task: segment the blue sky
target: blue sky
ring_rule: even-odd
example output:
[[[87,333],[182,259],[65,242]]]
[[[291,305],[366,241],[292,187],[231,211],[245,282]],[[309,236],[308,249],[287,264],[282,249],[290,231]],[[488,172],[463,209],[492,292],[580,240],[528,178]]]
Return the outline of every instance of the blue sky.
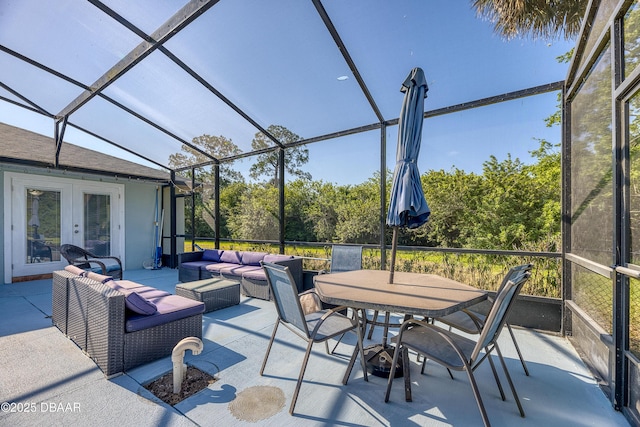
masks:
[[[306,139],[378,121],[311,3],[297,0],[223,0],[168,42],[165,46],[265,128],[272,124],[282,125]],[[568,66],[555,60],[574,45],[563,40],[504,40],[494,34],[492,24],[477,18],[468,1],[430,0],[368,1],[325,0],[323,4],[348,49],[385,120],[397,118],[402,104],[400,85],[413,66],[424,68],[429,88],[425,111],[563,80]],[[60,0],[62,6],[45,12],[37,0],[25,0],[0,7],[0,43],[90,85],[121,57],[129,52],[140,40],[85,2]],[[552,93],[425,120],[419,170],[459,168],[477,173],[492,153],[502,160],[507,153],[529,162],[528,152],[538,147],[537,137],[559,143],[561,130],[545,128],[543,120],[556,109],[556,95]],[[204,133],[228,137],[246,152],[256,130],[161,54],[156,52],[106,89],[105,94],[169,128],[175,134],[188,141]],[[305,167],[315,179],[353,185],[372,177],[380,165],[380,134],[376,131],[309,145],[310,161]],[[176,147],[170,138],[123,115],[98,98],[70,117],[71,121],[126,144],[163,164]],[[79,90],[41,75],[33,76],[19,62],[2,53],[0,80],[56,113],[77,96]],[[175,0],[111,0],[104,3],[150,34],[185,3]],[[0,121],[52,136],[53,123],[0,101]],[[132,156],[68,128],[66,141],[134,160]],[[394,169],[397,126],[387,130],[387,168]],[[236,163],[246,175],[251,160]]]

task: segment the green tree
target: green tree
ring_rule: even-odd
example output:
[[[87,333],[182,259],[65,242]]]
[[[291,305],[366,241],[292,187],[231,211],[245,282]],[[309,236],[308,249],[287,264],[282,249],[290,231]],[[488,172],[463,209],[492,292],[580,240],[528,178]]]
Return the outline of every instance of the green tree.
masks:
[[[496,33],[508,39],[520,36],[529,35],[533,38],[552,39],[563,33],[567,40],[577,35],[581,27],[581,23],[589,0],[557,0],[553,1],[545,0],[473,0],[472,5],[476,10],[478,15],[494,23]]]
[[[340,193],[336,210],[338,221],[336,225],[335,236],[339,242],[352,243],[375,243],[379,241],[380,195],[380,177],[378,172],[373,177],[369,179],[364,183],[352,186],[345,186]]]
[[[437,171],[430,171],[422,175],[421,179],[427,202],[431,211],[430,219],[424,226],[406,232],[408,239],[407,244],[417,244],[429,246],[456,247],[464,247],[471,233],[469,225],[475,212],[478,208],[482,177],[472,173],[467,173],[456,168],[449,172],[441,170]]]
[[[247,192],[249,191],[248,184],[243,181],[237,181],[220,188],[220,237],[224,238],[228,238],[232,237],[232,231],[230,228],[229,223],[242,212],[242,203]]]
[[[220,159],[240,154],[242,151],[229,139],[223,136],[214,136],[203,134],[203,135],[193,138],[192,143],[215,158]],[[182,152],[176,153],[169,156],[169,166],[174,169],[197,165],[211,161],[211,159],[190,147],[183,145]],[[220,174],[221,186],[227,183],[244,180],[240,172],[233,170],[233,162],[227,162],[220,165]],[[203,173],[196,178],[201,181],[213,183],[212,173]]]
[[[311,181],[299,179],[285,184],[285,239],[293,241],[316,241],[313,224],[310,217],[306,213],[312,203],[313,192],[311,190]]]
[[[339,220],[337,210],[336,210],[340,202],[340,195],[346,192],[341,187],[334,184],[321,181],[311,181],[308,186],[310,201],[304,213],[312,227],[315,240],[321,242],[330,242],[334,240],[336,235],[336,226]]]
[[[263,176],[267,176],[267,181],[276,186],[279,180],[279,150],[271,150],[257,156],[256,163],[250,167],[250,177],[256,180]],[[300,146],[290,147],[285,149],[285,172],[301,179],[311,180],[311,174],[302,170],[301,166],[307,163],[309,159],[308,149]],[[299,141],[301,137],[292,132],[285,127],[278,125],[270,125],[266,130],[283,144],[289,144]],[[254,151],[264,150],[273,146],[273,142],[262,133],[257,132],[251,144]]]
[[[270,185],[260,184],[250,184],[246,188],[240,195],[238,207],[227,220],[227,225],[232,238],[237,239],[268,240],[279,240],[278,199],[278,192],[277,188]]]
[[[199,237],[214,237],[215,208],[212,190],[215,184],[215,175],[212,167],[196,168],[195,180],[200,184],[191,195],[195,200],[195,223],[191,223],[191,213],[192,207],[190,199],[185,201],[185,226],[187,232]],[[192,139],[192,144],[216,158],[223,158],[240,154],[241,150],[229,139],[223,136],[213,136],[205,134]],[[208,162],[212,159],[183,144],[181,152],[170,155],[168,164],[173,168],[183,168]],[[242,176],[238,171],[232,170],[233,162],[220,164],[220,188],[222,189],[234,182],[244,181]],[[220,222],[221,232],[226,232],[226,221],[222,218]],[[191,181],[191,171],[187,170],[180,173]]]

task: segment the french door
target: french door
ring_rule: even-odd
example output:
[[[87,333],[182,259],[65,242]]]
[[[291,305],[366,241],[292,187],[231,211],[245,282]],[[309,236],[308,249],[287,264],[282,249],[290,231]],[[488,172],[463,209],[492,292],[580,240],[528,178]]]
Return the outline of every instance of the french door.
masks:
[[[123,200],[124,186],[120,184],[106,183],[5,172],[5,195],[11,194],[10,201],[5,204],[5,283],[11,282],[17,277],[46,274],[64,267],[67,263],[60,255],[60,245],[67,242],[84,248],[97,255],[110,255],[119,256],[124,262],[124,211]]]

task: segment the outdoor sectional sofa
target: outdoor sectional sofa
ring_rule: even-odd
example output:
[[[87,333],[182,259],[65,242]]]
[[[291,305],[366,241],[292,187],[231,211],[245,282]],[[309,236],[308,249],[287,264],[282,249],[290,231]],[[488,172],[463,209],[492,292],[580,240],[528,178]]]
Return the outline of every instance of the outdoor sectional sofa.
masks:
[[[186,282],[205,279],[213,277],[219,277],[240,282],[241,295],[267,300],[271,299],[270,291],[265,274],[260,264],[261,261],[279,264],[289,267],[300,293],[303,289],[303,278],[302,259],[287,255],[271,254],[260,252],[208,249],[203,251],[191,252],[179,254],[179,282]]]
[[[114,280],[110,277],[84,271],[74,266],[67,266],[65,270],[53,272],[52,307],[52,322],[96,362],[106,376],[111,376],[163,357],[170,356],[175,345],[185,337],[202,337],[202,317],[205,307],[203,303],[127,280]]]

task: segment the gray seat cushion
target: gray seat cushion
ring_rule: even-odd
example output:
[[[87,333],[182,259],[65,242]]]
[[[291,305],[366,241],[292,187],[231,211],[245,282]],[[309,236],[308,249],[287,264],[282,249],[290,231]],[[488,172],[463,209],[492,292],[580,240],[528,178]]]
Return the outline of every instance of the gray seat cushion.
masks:
[[[131,332],[142,330],[199,314],[204,313],[205,309],[204,303],[200,302],[176,295],[167,295],[149,299],[155,305],[157,309],[155,313],[148,315],[137,314],[129,316],[126,321],[125,330]]]
[[[259,267],[259,269],[248,271],[244,273],[242,277],[245,278],[252,280],[264,280],[266,285],[266,275],[263,269]]]
[[[242,265],[233,263],[219,262],[221,263],[215,263],[209,264],[204,267],[205,270],[210,272],[213,273],[219,274],[221,270],[229,268],[237,268],[242,267]]]
[[[250,272],[258,270],[262,272],[262,268],[258,266],[244,265],[240,265],[242,266],[227,267],[219,270],[220,274],[227,275],[231,275],[239,277],[243,277],[244,274]]]

